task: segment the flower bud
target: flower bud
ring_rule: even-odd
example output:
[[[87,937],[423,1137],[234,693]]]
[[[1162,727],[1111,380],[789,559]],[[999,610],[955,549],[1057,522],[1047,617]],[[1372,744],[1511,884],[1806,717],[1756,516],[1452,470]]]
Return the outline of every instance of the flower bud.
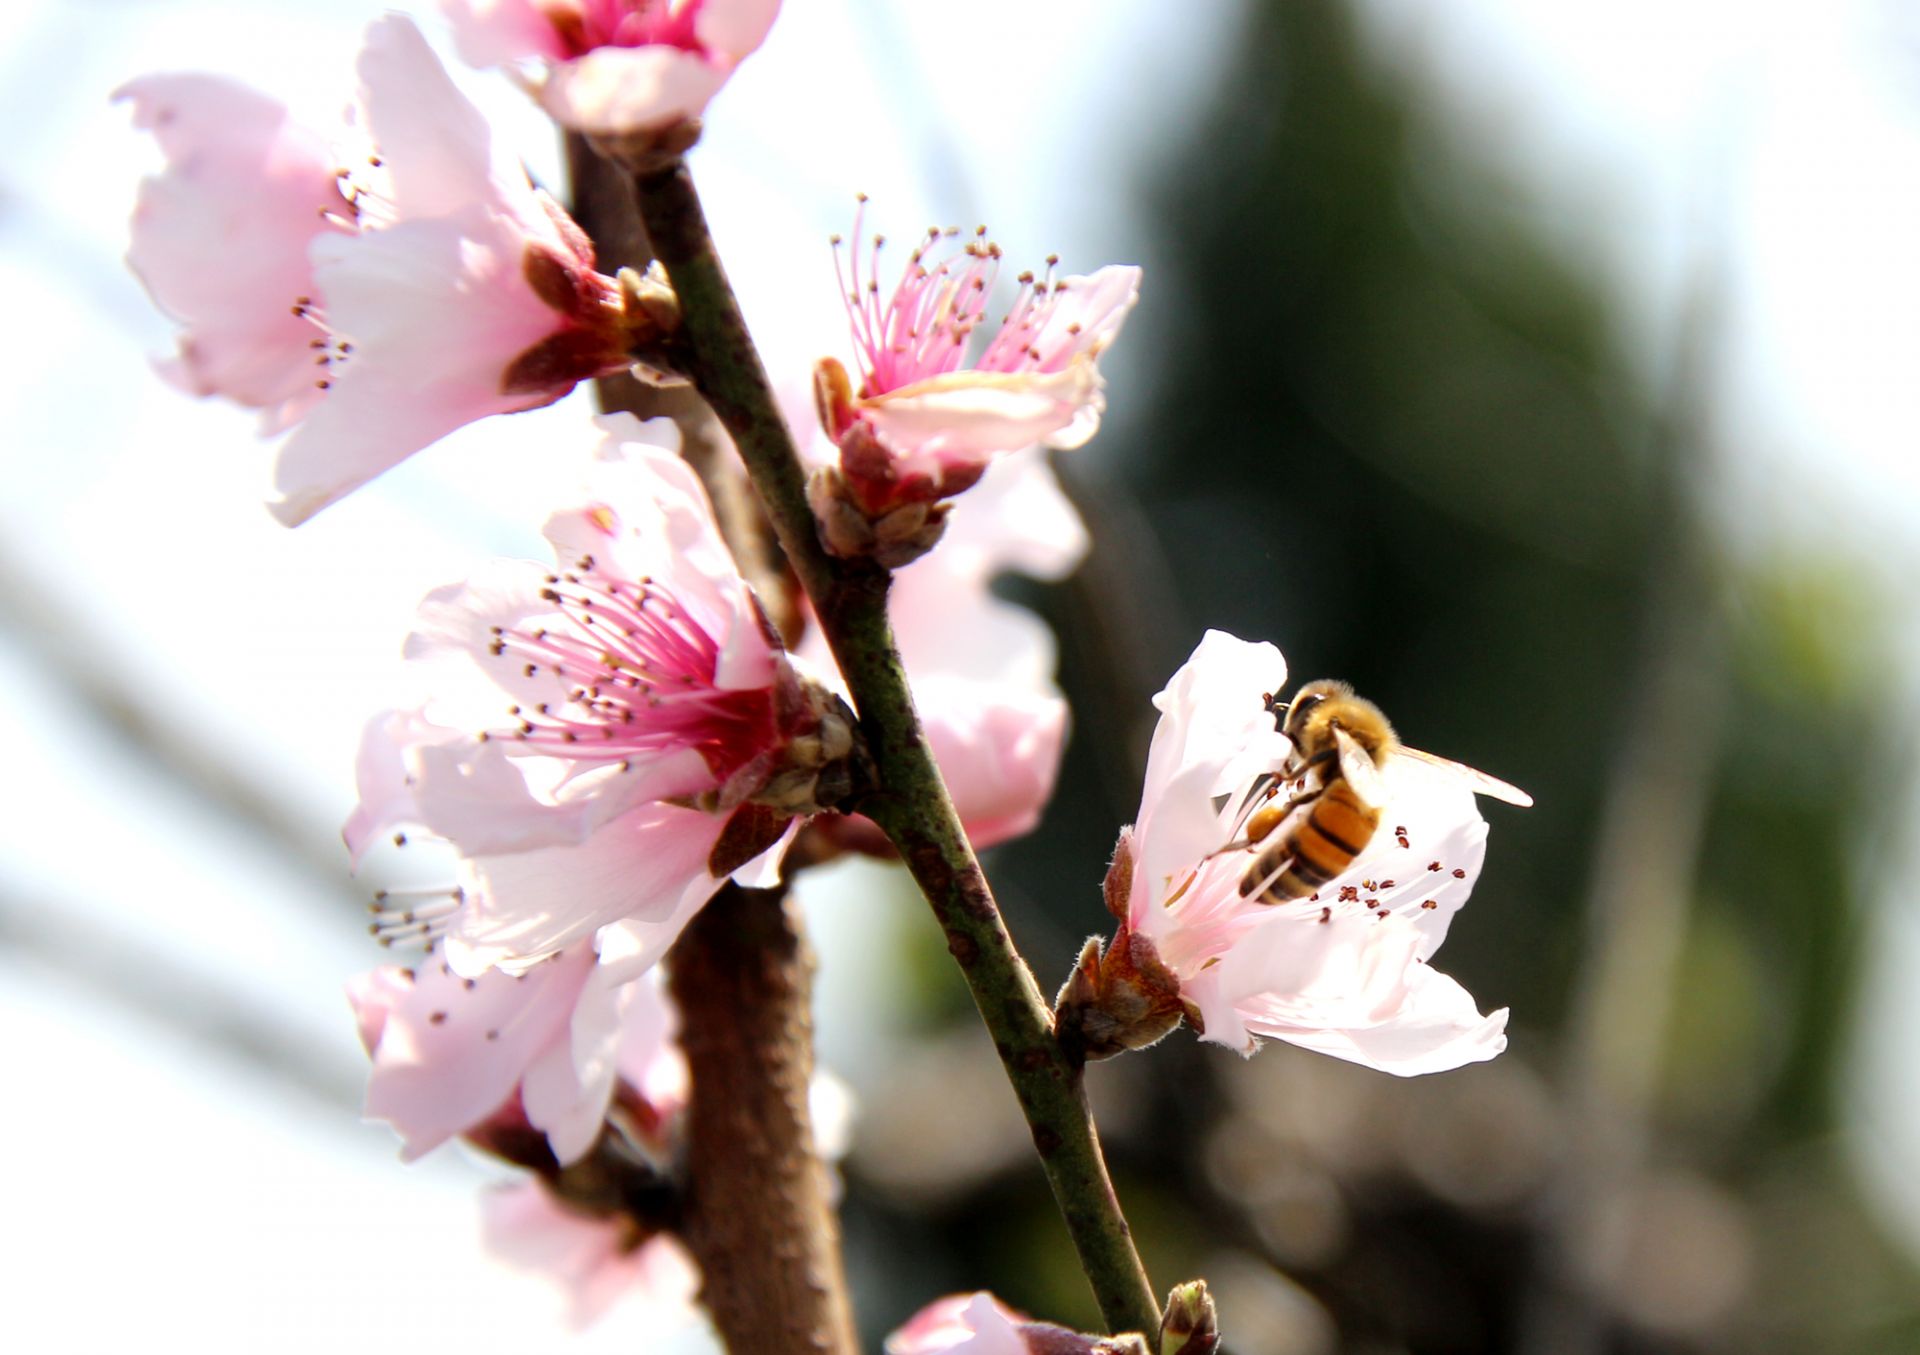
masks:
[[[871,558],[888,569],[897,569],[921,557],[939,541],[945,530],[948,506],[914,492],[902,494],[891,480],[862,478],[855,473],[861,458],[843,454],[842,467],[821,467],[808,481],[808,500],[817,520],[820,538],[829,553],[844,559]],[[861,443],[859,424],[849,436],[849,444],[857,449]]]
[[[1175,1286],[1169,1294],[1161,1330],[1158,1355],[1213,1355],[1219,1348],[1220,1340],[1215,1307],[1204,1280],[1196,1280]]]

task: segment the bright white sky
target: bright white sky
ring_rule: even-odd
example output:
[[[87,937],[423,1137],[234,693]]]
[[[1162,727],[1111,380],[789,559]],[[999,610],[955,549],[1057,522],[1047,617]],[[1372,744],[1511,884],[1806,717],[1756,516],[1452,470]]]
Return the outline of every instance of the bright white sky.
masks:
[[[104,93],[147,68],[225,69],[320,108],[340,102],[358,30],[380,5],[13,2],[0,44],[0,117],[13,132],[0,186],[0,289],[13,322],[0,335],[0,560],[63,627],[76,666],[122,680],[167,731],[278,799],[322,852],[351,799],[350,760],[361,721],[392,698],[397,647],[419,594],[462,573],[477,553],[537,553],[523,445],[573,416],[565,407],[462,432],[295,534],[261,510],[267,459],[237,412],[182,400],[144,370],[168,330],[118,264],[134,182],[151,155]],[[1739,501],[1769,530],[1797,530],[1786,507],[1812,486],[1910,568],[1920,484],[1911,448],[1920,274],[1909,245],[1920,217],[1920,27],[1864,0],[1816,4],[1372,0],[1364,8],[1391,59],[1432,73],[1461,111],[1432,135],[1470,139],[1514,176],[1513,203],[1604,264],[1634,298],[1623,339],[1661,370],[1677,279],[1702,219],[1727,222],[1736,300],[1723,399]],[[478,1257],[473,1168],[452,1154],[403,1172],[387,1135],[115,1002],[32,951],[0,953],[0,1023],[18,1050],[9,1104],[47,1112],[0,1128],[0,1155],[49,1166],[10,1181],[0,1269],[13,1278],[0,1343],[38,1350],[98,1348],[188,1329],[203,1348],[416,1350],[421,1336],[476,1352],[551,1341],[558,1296]],[[775,366],[794,372],[843,341],[825,237],[848,226],[856,189],[875,195],[873,225],[905,238],[932,221],[984,219],[1018,260],[1060,250],[1069,269],[1142,255],[1130,171],[1206,88],[1238,6],[1170,6],[1143,0],[976,1],[963,11],[874,0],[810,0],[787,15],[717,108],[696,165],[729,265]],[[0,934],[102,935],[138,974],[191,974],[251,1012],[326,1085],[351,1087],[360,1067],[339,982],[373,960],[342,891],[168,786],[48,677],[29,646],[0,630],[0,701],[9,714],[8,833],[0,846]],[[1893,1182],[1920,1179],[1913,1061],[1891,1054],[1862,1081],[1878,1089],[1869,1163]],[[555,178],[544,125],[510,88],[480,77],[465,83],[518,136],[537,172]],[[828,991],[883,928],[821,917]],[[1179,298],[1154,293],[1151,277],[1127,342],[1148,353]],[[580,1347],[634,1350],[644,1314],[627,1312]],[[829,1003],[828,1056],[857,1057],[857,1022]],[[1906,1006],[1875,1012],[1870,1028],[1910,1029]]]

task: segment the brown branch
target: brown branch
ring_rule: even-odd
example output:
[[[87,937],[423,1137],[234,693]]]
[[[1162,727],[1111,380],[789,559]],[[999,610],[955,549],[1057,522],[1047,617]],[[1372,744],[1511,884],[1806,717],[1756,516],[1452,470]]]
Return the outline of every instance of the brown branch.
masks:
[[[683,1237],[704,1274],[702,1297],[729,1349],[740,1353],[805,1352],[850,1355],[857,1349],[825,1167],[815,1148],[808,1105],[813,1066],[809,995],[813,963],[794,908],[781,891],[746,890],[729,884],[695,917],[669,954],[669,985],[684,1020],[681,1040],[692,1074]]]

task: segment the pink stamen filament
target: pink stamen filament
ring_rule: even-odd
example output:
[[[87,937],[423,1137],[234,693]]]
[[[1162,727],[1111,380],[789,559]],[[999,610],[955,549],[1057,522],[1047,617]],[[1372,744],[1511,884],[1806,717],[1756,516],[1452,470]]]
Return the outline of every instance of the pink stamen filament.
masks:
[[[700,55],[709,55],[698,36],[695,23],[702,0],[590,0],[579,0],[573,4],[549,2],[540,5],[566,40],[570,56],[577,57],[597,47],[669,46]]]
[[[510,707],[515,727],[486,737],[505,737],[531,750],[581,761],[608,763],[690,747],[697,749],[721,779],[773,743],[773,700],[768,689],[722,690],[714,685],[720,647],[671,592],[648,580],[633,582],[588,572],[549,576],[543,595],[559,615],[538,628],[495,628],[492,654],[525,665],[527,677],[545,669],[563,684],[566,695],[557,701]]]
[[[892,293],[883,301],[877,277],[884,236],[873,236],[863,276],[858,243],[866,205],[863,197],[856,215],[853,243],[842,263],[839,236],[834,238],[835,267],[862,373],[861,395],[868,398],[963,368],[968,339],[983,320],[986,302],[1001,259],[999,247],[986,239],[983,226],[953,256],[933,258],[937,247],[960,237],[958,228],[930,228],[911,254]]]

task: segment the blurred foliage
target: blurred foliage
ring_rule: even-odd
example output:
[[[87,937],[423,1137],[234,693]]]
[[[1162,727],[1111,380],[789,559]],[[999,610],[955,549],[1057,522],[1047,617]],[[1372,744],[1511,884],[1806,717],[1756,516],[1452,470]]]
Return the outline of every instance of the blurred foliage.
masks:
[[[990,863],[1016,931],[1047,987],[1060,981],[1079,936],[1106,927],[1096,887],[1117,826],[1132,816],[1154,691],[1209,625],[1280,644],[1299,679],[1338,674],[1381,703],[1411,742],[1526,785],[1540,803],[1524,814],[1493,805],[1490,864],[1440,959],[1487,1006],[1513,1007],[1514,1048],[1496,1063],[1408,1083],[1274,1045],[1249,1064],[1184,1036],[1091,1074],[1125,1203],[1161,1286],[1208,1272],[1239,1355],[1572,1350],[1539,1334],[1568,1328],[1606,1352],[1920,1349],[1920,1298],[1910,1268],[1871,1232],[1836,1153],[1833,1077],[1899,749],[1868,737],[1896,669],[1874,621],[1879,602],[1843,553],[1737,560],[1707,533],[1693,487],[1711,484],[1711,413],[1634,380],[1597,279],[1533,234],[1492,168],[1429,133],[1445,111],[1367,54],[1351,7],[1324,0],[1266,0],[1185,153],[1172,157],[1151,197],[1179,274],[1152,276],[1145,304],[1180,336],[1162,355],[1161,404],[1100,457],[1123,474],[1070,467],[1096,531],[1096,553],[1074,586],[1022,592],[1057,625],[1078,728],[1048,825]],[[1628,981],[1670,987],[1644,1128],[1580,1225],[1563,1201],[1592,1166],[1575,1106],[1582,1064],[1611,1056],[1568,1035],[1592,959],[1591,881],[1639,862],[1594,861],[1612,775],[1650,684],[1674,671],[1701,700],[1706,765],[1653,814],[1701,814],[1697,859],[1684,860],[1677,958]],[[907,1096],[873,1098],[852,1173],[849,1224],[857,1265],[887,1273],[889,1293],[987,1287],[1047,1318],[1092,1323],[1092,1309],[1040,1180],[992,1093],[967,1091],[929,1106]],[[1666,650],[1660,599],[1687,560],[1698,565],[1703,644]],[[977,1032],[917,1051],[959,1088],[992,1084],[961,1070],[984,1055]],[[929,1013],[965,1002],[932,937],[919,961]],[[1575,1232],[1597,1220],[1627,1242],[1594,1262]],[[872,1186],[899,1180],[909,1157],[917,1195]]]

